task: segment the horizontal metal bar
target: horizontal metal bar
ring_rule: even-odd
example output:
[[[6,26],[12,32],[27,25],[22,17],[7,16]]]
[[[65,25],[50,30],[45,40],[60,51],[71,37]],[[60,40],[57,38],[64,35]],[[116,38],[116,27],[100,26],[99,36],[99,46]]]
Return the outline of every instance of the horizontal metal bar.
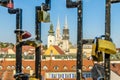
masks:
[[[111,0],[111,3],[116,3],[120,2],[120,0]]]

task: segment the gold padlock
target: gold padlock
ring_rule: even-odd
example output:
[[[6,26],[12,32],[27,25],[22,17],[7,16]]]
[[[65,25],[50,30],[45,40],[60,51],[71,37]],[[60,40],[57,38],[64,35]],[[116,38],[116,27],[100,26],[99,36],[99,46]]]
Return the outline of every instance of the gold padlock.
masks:
[[[116,48],[115,44],[110,41],[105,40],[101,39],[98,39],[98,50],[103,52],[107,54],[116,54]]]
[[[95,51],[96,47],[96,44],[92,44],[92,56],[93,60],[97,61],[98,57],[98,54],[97,56]]]
[[[100,52],[96,51],[96,44],[93,44],[92,47],[92,57],[94,61],[103,61],[103,56],[102,52]]]
[[[98,62],[101,61],[103,61],[103,53],[101,52],[97,52],[98,58]]]
[[[45,23],[50,22],[50,13],[46,11],[41,10],[43,11],[38,11],[38,21],[41,22],[47,22]]]

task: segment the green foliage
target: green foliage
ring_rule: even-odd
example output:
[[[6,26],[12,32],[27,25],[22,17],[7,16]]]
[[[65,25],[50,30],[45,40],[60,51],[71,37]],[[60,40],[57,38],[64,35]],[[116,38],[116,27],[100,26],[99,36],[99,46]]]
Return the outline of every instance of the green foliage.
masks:
[[[23,55],[23,58],[26,59],[34,59],[34,55],[25,55],[27,56]]]
[[[116,53],[118,54],[114,54],[110,55],[110,59],[113,60],[120,60],[120,52]]]
[[[15,58],[16,57],[15,54],[0,54],[0,58]]]
[[[1,42],[0,43],[0,48],[4,48],[9,47],[10,48],[14,48],[14,44],[13,43],[9,43],[5,42],[7,43]]]

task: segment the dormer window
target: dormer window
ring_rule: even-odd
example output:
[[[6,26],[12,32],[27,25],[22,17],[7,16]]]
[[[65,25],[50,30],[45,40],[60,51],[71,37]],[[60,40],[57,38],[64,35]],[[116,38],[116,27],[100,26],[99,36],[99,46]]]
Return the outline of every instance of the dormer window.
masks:
[[[67,66],[64,66],[63,69],[66,70],[68,69]]]
[[[82,68],[84,70],[88,69],[86,67],[86,66],[83,65]]]
[[[50,53],[51,57],[53,54],[53,50],[51,50]]]
[[[54,70],[58,70],[60,68],[58,66],[54,66]]]
[[[90,65],[89,68],[90,70],[94,67]]]
[[[43,66],[43,70],[47,70],[49,68],[47,66]]]
[[[28,66],[27,65],[26,70],[31,70],[31,68],[32,67]]]
[[[0,70],[4,69],[2,68],[4,67],[0,66]]]
[[[13,71],[15,68],[15,66],[10,67],[12,68]]]
[[[76,70],[76,66],[74,64],[72,67],[72,70]]]
[[[7,66],[7,69],[10,70],[12,68],[9,66]]]
[[[24,69],[24,66],[22,66],[22,69]]]

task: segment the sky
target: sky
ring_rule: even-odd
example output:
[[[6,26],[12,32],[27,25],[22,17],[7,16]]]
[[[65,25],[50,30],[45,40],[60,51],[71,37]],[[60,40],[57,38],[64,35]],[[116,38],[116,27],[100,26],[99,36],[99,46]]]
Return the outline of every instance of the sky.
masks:
[[[93,39],[98,36],[104,35],[105,31],[105,0],[83,0],[83,38],[86,39]],[[70,35],[70,41],[74,44],[78,43],[77,42],[77,9],[75,8],[66,8],[66,0],[51,0],[51,10],[49,11],[50,13],[51,22],[49,23],[42,23],[42,32],[41,36],[43,44],[47,44],[47,39],[49,27],[51,23],[52,23],[54,27],[54,32],[56,29],[56,27],[58,18],[59,16],[60,22],[61,33],[64,26],[65,20],[65,16],[67,16],[68,20],[68,24]],[[23,10],[22,21],[23,21],[22,26],[23,30],[25,30],[29,31],[32,35],[31,39],[32,38],[35,38],[35,6],[42,6],[40,5],[46,1],[44,0],[14,0],[14,7],[16,8],[20,8]],[[0,28],[1,26],[0,33],[0,42],[9,42],[16,43],[16,37],[14,31],[16,28],[16,16],[13,14],[9,14],[7,10],[7,8],[0,6]],[[116,47],[120,48],[120,21],[119,23],[120,15],[120,3],[116,3],[111,5],[111,37],[116,45]],[[76,0],[72,0],[74,1]]]

